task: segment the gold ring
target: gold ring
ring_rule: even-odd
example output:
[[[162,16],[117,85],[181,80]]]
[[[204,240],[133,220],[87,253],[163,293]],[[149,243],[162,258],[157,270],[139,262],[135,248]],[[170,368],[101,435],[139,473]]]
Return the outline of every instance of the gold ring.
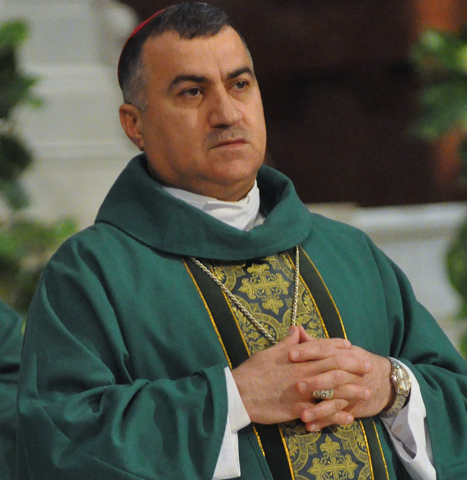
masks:
[[[334,390],[332,389],[324,389],[326,390],[321,390],[313,391],[313,398],[317,399],[318,400],[329,400],[333,398]]]

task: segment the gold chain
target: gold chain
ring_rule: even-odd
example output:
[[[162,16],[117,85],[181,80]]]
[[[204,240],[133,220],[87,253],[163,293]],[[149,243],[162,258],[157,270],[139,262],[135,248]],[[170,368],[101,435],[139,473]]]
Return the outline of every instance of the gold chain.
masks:
[[[278,342],[254,316],[248,311],[228,288],[200,261],[192,256],[191,260],[216,283],[228,297],[241,311],[260,332],[274,344]],[[298,304],[299,276],[299,248],[298,244],[295,248],[295,262],[294,285],[293,301],[292,308],[291,325],[296,325],[296,321]]]

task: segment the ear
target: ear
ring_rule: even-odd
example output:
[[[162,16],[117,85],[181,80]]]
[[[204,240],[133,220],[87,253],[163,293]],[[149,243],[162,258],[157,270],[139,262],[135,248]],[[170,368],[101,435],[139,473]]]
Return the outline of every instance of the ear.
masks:
[[[144,140],[143,136],[142,127],[141,113],[139,109],[132,105],[128,104],[122,104],[119,109],[120,120],[122,127],[126,134],[133,143],[142,151],[144,151]]]

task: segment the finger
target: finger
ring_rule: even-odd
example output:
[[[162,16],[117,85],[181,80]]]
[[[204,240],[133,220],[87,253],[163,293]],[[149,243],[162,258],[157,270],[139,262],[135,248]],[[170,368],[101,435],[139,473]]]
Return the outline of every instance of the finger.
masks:
[[[298,380],[296,387],[298,392],[303,393],[332,388],[334,389],[348,385],[354,385],[363,388],[366,386],[362,380],[367,372],[367,365],[358,361],[350,361],[343,365],[337,363],[331,359],[317,361],[298,363],[293,364],[297,367],[296,373]]]
[[[355,403],[361,401],[366,401],[371,399],[372,395],[372,391],[367,387],[353,384],[349,384],[338,388],[334,388],[334,397],[347,399],[351,403]]]
[[[290,361],[299,362],[322,359],[336,354],[337,350],[348,350],[351,348],[351,344],[348,340],[339,338],[327,339],[316,339],[312,338],[295,346],[290,350],[289,355]],[[304,339],[304,334],[299,329],[300,335],[300,340]]]
[[[319,401],[311,406],[305,409],[301,412],[300,417],[306,424],[313,421],[320,421],[332,417],[339,412],[344,410],[345,408],[347,411],[350,404],[350,400],[338,398],[334,398],[332,399],[323,401]]]
[[[274,346],[272,348],[276,347],[277,348],[284,348],[290,349],[290,347],[294,348],[294,346],[298,345],[298,344],[300,340],[300,331],[298,327],[296,326],[291,326],[289,329],[288,335]]]
[[[353,386],[349,386],[334,390],[332,399],[315,402],[312,406],[304,408],[299,417],[305,422],[309,422],[332,416],[339,411],[345,409],[348,413],[356,405],[369,400],[371,396],[370,389]]]
[[[349,406],[349,401],[345,399],[332,399],[328,400],[322,401],[308,408],[303,410],[300,415],[301,420],[306,423],[321,421],[325,419],[333,416],[337,413],[341,411],[345,408]]]
[[[307,431],[311,432],[315,432],[323,429],[332,425],[349,425],[353,423],[355,419],[352,415],[346,412],[340,411],[330,417],[305,423],[305,427]]]
[[[299,326],[300,336],[300,343],[304,343],[308,341],[311,341],[316,340],[316,339],[306,332],[305,328],[302,325]]]
[[[303,396],[310,398],[313,398],[313,392],[316,390],[326,390],[333,388],[333,399],[341,399],[345,400],[350,404],[355,404],[358,402],[371,400],[372,395],[372,391],[367,387],[353,384],[343,385],[339,387],[333,387],[328,386],[321,388],[311,388],[309,382],[298,382],[296,386],[297,391]],[[326,402],[314,402],[312,409],[316,409],[319,413],[320,409]],[[329,412],[325,412],[323,415],[329,414]]]
[[[322,374],[329,372],[332,376],[335,386],[347,383],[342,377],[347,376],[346,374],[350,374],[358,376],[362,376],[370,372],[372,368],[371,362],[366,358],[350,356],[340,354],[320,360],[308,363],[302,362],[309,367],[311,373],[314,373],[315,375]]]

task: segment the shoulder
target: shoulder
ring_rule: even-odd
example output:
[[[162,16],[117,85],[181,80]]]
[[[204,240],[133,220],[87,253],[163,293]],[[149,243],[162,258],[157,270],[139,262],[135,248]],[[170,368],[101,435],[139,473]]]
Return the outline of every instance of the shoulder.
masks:
[[[49,290],[62,291],[79,287],[88,291],[114,288],[119,290],[130,284],[138,284],[142,275],[149,275],[153,276],[167,268],[167,255],[137,238],[110,224],[99,222],[74,235],[62,244],[49,261],[43,273],[40,285]]]
[[[52,257],[49,263],[64,262],[71,262],[75,261],[86,262],[93,260],[111,260],[116,257],[121,255],[121,252],[130,248],[134,248],[139,242],[123,231],[112,225],[104,223],[97,223],[75,234],[69,238],[60,246]]]
[[[60,291],[68,287],[71,281],[73,285],[77,283],[92,285],[96,282],[103,283],[106,277],[110,274],[112,267],[123,263],[130,251],[134,250],[136,241],[116,227],[102,223],[97,223],[75,234],[66,240],[57,250],[48,262],[42,274],[40,285]]]
[[[319,214],[311,213],[313,223],[312,236],[314,241],[320,240],[329,244],[332,243],[338,243],[343,247],[347,246],[358,247],[369,247],[373,248],[374,244],[367,234],[361,230],[348,224],[335,220],[331,219]]]
[[[405,276],[393,262],[373,241],[365,232],[353,226],[327,218],[318,214],[311,214],[313,219],[313,226],[311,234],[305,243],[305,248],[325,270],[329,266],[337,266],[355,276],[359,275],[367,277],[374,276],[391,278],[398,283],[406,281]]]

